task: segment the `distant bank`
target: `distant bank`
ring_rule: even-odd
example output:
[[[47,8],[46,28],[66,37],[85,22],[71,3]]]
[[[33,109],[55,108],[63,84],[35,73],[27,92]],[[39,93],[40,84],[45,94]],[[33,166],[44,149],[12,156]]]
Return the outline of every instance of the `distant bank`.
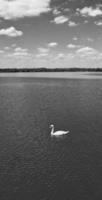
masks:
[[[1,73],[7,72],[5,73],[12,72],[102,72],[102,68],[28,68],[30,69],[26,68],[1,68],[0,70],[0,74]]]

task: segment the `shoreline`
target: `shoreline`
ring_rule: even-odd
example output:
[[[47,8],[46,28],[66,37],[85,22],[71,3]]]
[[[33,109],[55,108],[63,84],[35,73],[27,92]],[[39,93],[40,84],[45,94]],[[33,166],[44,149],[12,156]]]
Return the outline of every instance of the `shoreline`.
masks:
[[[50,79],[102,79],[102,72],[35,72],[37,73],[33,72],[25,72],[27,73],[23,72],[16,73],[14,72],[7,72],[5,73],[0,73],[0,78],[34,78],[34,79],[38,78],[43,79],[43,78]]]
[[[28,68],[30,69],[26,68],[0,68],[0,74],[3,73],[33,73],[31,72],[36,73],[40,72],[38,73],[56,72],[54,73],[59,72],[81,72],[79,73],[88,72],[102,72],[102,68]]]

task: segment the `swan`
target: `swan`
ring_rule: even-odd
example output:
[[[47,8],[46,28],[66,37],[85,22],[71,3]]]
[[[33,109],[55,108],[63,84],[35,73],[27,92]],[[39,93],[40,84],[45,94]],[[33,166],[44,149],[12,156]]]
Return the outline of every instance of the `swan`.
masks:
[[[61,131],[55,131],[54,133],[54,125],[52,124],[50,125],[51,131],[51,136],[61,136],[66,134],[70,132],[69,131],[65,131],[59,130]]]

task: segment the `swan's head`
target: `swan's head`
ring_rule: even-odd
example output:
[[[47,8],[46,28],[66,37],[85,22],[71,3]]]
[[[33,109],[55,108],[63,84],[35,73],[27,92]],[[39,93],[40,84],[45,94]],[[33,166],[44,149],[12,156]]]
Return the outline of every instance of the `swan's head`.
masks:
[[[53,128],[55,126],[52,124],[51,123],[50,128]]]

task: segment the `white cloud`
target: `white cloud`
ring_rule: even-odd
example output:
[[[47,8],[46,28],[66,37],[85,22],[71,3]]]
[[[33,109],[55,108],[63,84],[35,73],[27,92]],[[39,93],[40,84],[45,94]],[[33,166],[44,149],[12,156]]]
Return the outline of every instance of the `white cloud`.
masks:
[[[73,21],[69,21],[68,24],[68,26],[73,27],[80,25],[78,24]]]
[[[90,7],[85,7],[81,9],[78,8],[77,11],[82,15],[86,17],[89,16],[94,17],[102,15],[102,10],[98,7],[94,8]]]
[[[53,22],[56,24],[62,24],[68,21],[68,17],[67,17],[63,15],[61,16],[55,17]]]
[[[48,12],[50,9],[49,10],[50,0],[14,0],[10,1],[6,0],[0,0],[0,17],[4,18],[5,19],[12,19],[25,17],[38,16],[42,13]]]
[[[71,49],[77,48],[76,47],[76,45],[72,44],[68,44],[67,47]]]
[[[95,55],[99,52],[95,49],[93,48],[86,46],[88,47],[84,47],[77,50],[76,53],[83,57],[83,56],[94,55]]]
[[[4,50],[0,50],[0,54],[4,53]]]
[[[55,15],[57,15],[61,14],[61,11],[57,10],[57,9],[56,7],[53,11],[54,16]]]
[[[11,37],[16,37],[24,35],[23,34],[23,32],[19,30],[16,30],[15,27],[10,27],[6,29],[0,29],[0,35],[3,35]]]
[[[98,26],[102,26],[102,21],[95,21],[94,23]]]
[[[63,53],[58,53],[56,57],[56,59],[61,59],[65,57],[65,54]]]
[[[27,52],[28,50],[28,49],[20,47],[17,47],[13,50],[16,52]]]
[[[90,42],[92,42],[95,41],[91,38],[87,38],[87,40]]]
[[[37,58],[44,57],[48,56],[49,52],[49,48],[47,48],[39,47],[38,49],[38,53],[36,55]]]
[[[75,55],[73,53],[69,53],[68,52],[67,57],[71,59],[72,57],[73,59]]]
[[[17,52],[13,53],[13,56],[28,56],[29,55],[28,52]]]
[[[13,48],[17,46],[15,43],[10,46],[13,47]]]
[[[67,12],[71,10],[69,8],[65,8],[64,11]]]
[[[93,52],[95,50],[93,48],[86,46],[88,47],[84,47],[77,50],[77,53],[89,52]]]
[[[48,42],[48,47],[56,47],[58,44],[59,43],[53,42],[49,43]]]
[[[39,47],[37,50],[38,50],[38,53],[36,54],[36,58],[44,57],[48,56],[50,49],[48,48]]]
[[[21,47],[16,47],[12,53],[8,53],[8,55],[6,56],[10,57],[14,56],[12,57],[20,56],[18,57],[27,56],[25,57],[30,56],[30,53],[27,51],[29,50]]]
[[[39,53],[44,54],[48,53],[49,51],[49,49],[47,48],[39,47],[38,49]]]
[[[83,47],[81,45],[69,44],[67,46],[69,49],[73,49]]]
[[[38,53],[40,54],[36,54],[36,58],[44,57],[48,56],[48,53]]]
[[[89,22],[90,21],[86,20],[85,19],[84,24],[88,24]]]
[[[4,46],[4,50],[8,51],[9,49],[10,51],[10,47],[6,46],[5,48]]]
[[[73,40],[76,41],[79,39],[77,37],[73,37]]]

